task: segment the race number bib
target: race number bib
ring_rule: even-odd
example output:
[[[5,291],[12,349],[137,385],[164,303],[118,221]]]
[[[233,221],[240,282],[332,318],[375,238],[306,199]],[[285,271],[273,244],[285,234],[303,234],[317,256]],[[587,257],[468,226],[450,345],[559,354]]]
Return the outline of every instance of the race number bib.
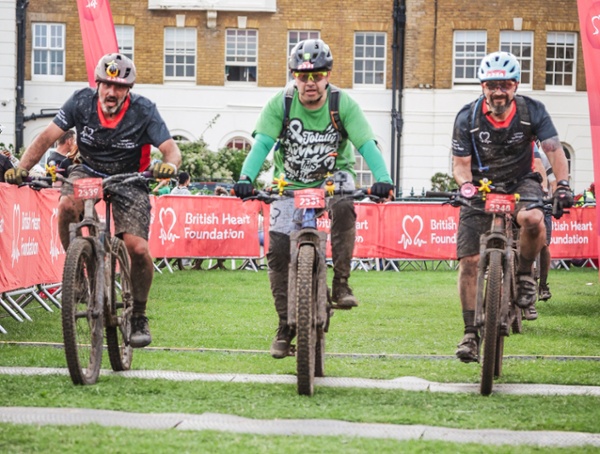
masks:
[[[325,208],[325,193],[324,189],[318,188],[312,188],[299,190],[294,191],[294,204],[296,208],[302,209],[315,208],[313,209]]]
[[[103,197],[102,178],[82,178],[77,180],[73,183],[74,195],[74,199],[100,199]]]
[[[504,213],[513,212],[515,208],[515,199],[514,195],[510,194],[504,194],[490,193],[486,195],[485,207],[485,211],[491,213]]]

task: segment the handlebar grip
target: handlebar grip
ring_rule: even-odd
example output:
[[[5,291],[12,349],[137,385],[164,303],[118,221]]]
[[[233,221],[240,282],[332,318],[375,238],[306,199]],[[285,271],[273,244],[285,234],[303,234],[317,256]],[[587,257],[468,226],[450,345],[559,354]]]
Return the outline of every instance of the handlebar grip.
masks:
[[[436,198],[446,198],[455,196],[460,194],[455,192],[441,191],[428,191],[425,193],[425,197]]]

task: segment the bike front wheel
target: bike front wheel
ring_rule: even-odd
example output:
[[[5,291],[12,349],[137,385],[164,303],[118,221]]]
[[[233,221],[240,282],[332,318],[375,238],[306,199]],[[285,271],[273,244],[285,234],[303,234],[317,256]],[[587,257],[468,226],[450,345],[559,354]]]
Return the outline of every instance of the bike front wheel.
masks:
[[[102,332],[103,324],[103,316],[102,311],[96,304],[97,292],[99,291],[96,254],[90,241],[83,238],[75,238],[67,250],[63,274],[62,293],[62,317],[63,339],[68,369],[73,383],[79,385],[93,384],[97,381],[101,365],[103,342]]]
[[[131,366],[133,350],[130,344],[131,326],[131,317],[133,306],[132,284],[131,280],[129,255],[123,241],[118,238],[112,238],[110,260],[110,300],[106,306],[106,337],[108,354],[111,366],[114,371],[129,370]]]
[[[483,353],[480,391],[482,395],[489,395],[492,391],[494,375],[498,367],[497,351],[499,331],[498,329],[499,321],[499,312],[502,293],[502,252],[498,251],[492,251],[489,255],[488,277],[485,281],[485,319],[482,339],[483,343]]]
[[[297,388],[300,395],[312,396],[314,392],[315,360],[315,353],[317,340],[316,323],[316,277],[314,271],[315,249],[310,245],[305,245],[300,247],[298,255],[296,288],[297,292],[296,317],[297,345],[296,349],[297,369]]]

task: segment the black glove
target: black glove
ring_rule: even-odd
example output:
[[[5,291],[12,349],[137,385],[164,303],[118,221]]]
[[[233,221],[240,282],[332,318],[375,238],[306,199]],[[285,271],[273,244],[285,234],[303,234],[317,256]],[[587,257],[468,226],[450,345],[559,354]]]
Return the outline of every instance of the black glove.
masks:
[[[16,167],[18,168],[13,168],[9,169],[5,172],[4,177],[5,182],[10,184],[19,185],[23,183],[24,179],[26,179],[29,174],[27,170],[20,167]]]
[[[564,209],[572,207],[574,202],[573,195],[571,190],[569,186],[559,185],[553,195],[553,215],[556,219],[560,219],[564,213]]]
[[[236,196],[243,200],[250,197],[254,194],[254,188],[250,179],[246,176],[241,176],[239,182],[235,183],[233,189]]]
[[[372,195],[381,198],[388,198],[391,196],[393,199],[394,189],[394,185],[386,182],[376,182],[371,186],[370,193]]]
[[[157,179],[167,179],[174,178],[177,173],[177,168],[174,164],[170,163],[162,162],[158,162],[153,166],[152,171],[153,177]]]

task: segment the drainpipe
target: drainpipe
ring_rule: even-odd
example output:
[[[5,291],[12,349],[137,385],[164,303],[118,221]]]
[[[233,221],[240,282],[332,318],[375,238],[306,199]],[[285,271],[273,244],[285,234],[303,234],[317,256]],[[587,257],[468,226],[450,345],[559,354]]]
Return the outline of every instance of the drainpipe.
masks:
[[[17,0],[16,9],[17,37],[17,64],[16,87],[15,125],[15,150],[18,154],[23,146],[24,116],[25,107],[24,102],[25,65],[26,35],[26,10],[30,0]]]
[[[401,161],[401,141],[403,125],[402,110],[403,69],[404,67],[404,40],[406,21],[406,8],[404,0],[395,0],[393,12],[393,31],[392,54],[393,58],[392,79],[392,100],[391,123],[391,176],[397,191],[401,191],[400,179]],[[403,194],[399,192],[400,198]]]

